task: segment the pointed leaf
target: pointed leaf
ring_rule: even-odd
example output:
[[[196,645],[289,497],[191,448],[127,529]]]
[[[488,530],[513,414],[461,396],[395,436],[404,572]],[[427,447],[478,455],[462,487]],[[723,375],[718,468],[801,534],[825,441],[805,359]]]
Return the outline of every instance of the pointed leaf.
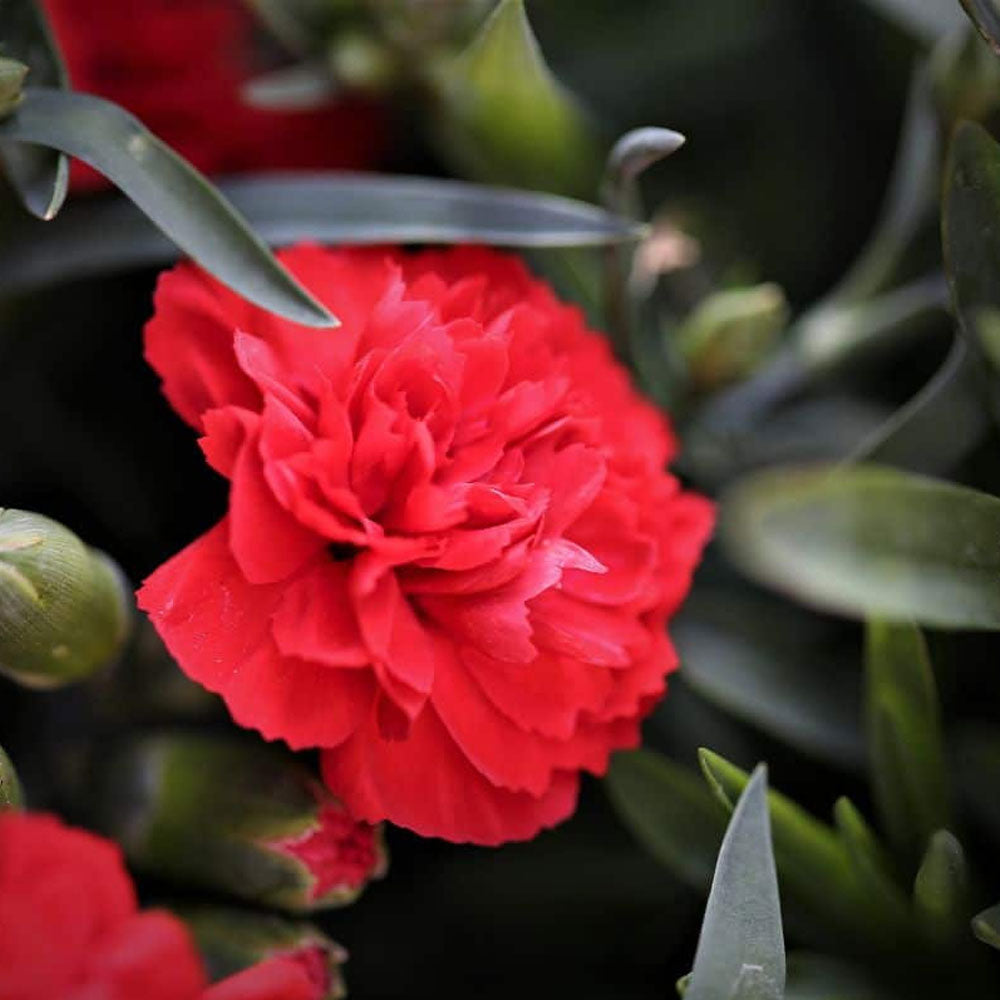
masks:
[[[34,86],[67,88],[68,80],[63,62],[47,22],[39,0],[7,0],[3,5],[3,25],[0,31],[0,54],[20,61],[29,67],[29,83]],[[62,207],[68,188],[69,165],[66,156],[55,149],[0,140],[0,161],[9,180],[29,212],[42,219],[51,220]]]
[[[707,887],[711,879],[717,851],[726,825],[725,814],[695,774],[664,756],[648,751],[639,750],[614,756],[605,781],[605,787],[620,817],[650,854],[685,881],[699,888]]]
[[[759,765],[736,805],[720,851],[690,980],[685,993],[686,1000],[717,1000],[724,997],[742,1000],[782,1000],[785,982],[785,957],[781,912],[768,809],[766,767]]]
[[[179,247],[218,278],[251,301],[296,322],[314,326],[331,326],[336,320],[282,268],[247,224],[204,177],[143,127],[138,120],[114,104],[92,96],[30,87],[16,112],[0,124],[0,137],[20,142],[37,143],[59,149],[81,159],[108,176]]]
[[[1000,630],[1000,499],[970,489],[877,466],[839,466],[819,465],[767,470],[744,478],[724,499],[720,527],[722,539],[733,560],[746,574],[803,602],[854,617],[872,615],[889,619],[907,619],[938,628]]]
[[[329,244],[436,243],[476,242],[499,246],[547,247],[600,245],[639,238],[644,227],[591,205],[561,197],[439,179],[342,174],[283,175],[243,178],[220,183],[220,189],[263,239],[275,246],[309,238]],[[18,254],[0,255],[0,286],[6,291],[23,291],[74,278],[132,268],[164,265],[177,257],[176,248],[130,203],[123,199],[103,199],[71,204],[49,225],[18,232]],[[93,232],[102,232],[102,240],[94,241]]]
[[[915,865],[931,834],[949,824],[950,810],[947,770],[940,724],[940,713],[935,682],[923,636],[914,625],[870,619],[866,632],[866,708],[874,794],[887,835],[903,859]]]
[[[993,48],[996,52],[1000,53],[1000,4],[995,0],[960,0],[961,4],[981,35]]]
[[[859,873],[849,852],[838,835],[785,796],[772,790],[768,796],[774,840],[775,856],[782,886],[782,893],[796,921],[813,937],[837,936],[853,943],[855,947],[889,946],[902,932],[894,908],[884,906],[881,894],[872,893],[870,884]],[[699,752],[702,768],[708,782],[722,802],[731,808],[749,780],[746,773],[713,752],[704,749]]]
[[[501,0],[467,50],[444,72],[440,85],[441,115],[438,125],[443,147],[475,177],[492,182],[512,183],[570,194],[592,194],[598,179],[601,163],[588,121],[569,93],[556,80],[546,64],[527,17],[523,0]]]

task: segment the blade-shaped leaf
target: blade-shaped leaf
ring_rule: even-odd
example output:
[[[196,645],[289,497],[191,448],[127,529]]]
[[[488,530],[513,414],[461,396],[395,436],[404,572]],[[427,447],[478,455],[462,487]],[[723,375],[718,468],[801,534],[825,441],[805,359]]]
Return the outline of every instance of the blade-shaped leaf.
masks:
[[[18,111],[0,124],[0,137],[25,143],[36,143],[57,148],[87,162],[110,178],[172,241],[215,276],[254,303],[297,322],[313,326],[330,326],[336,322],[326,309],[291,277],[225,199],[193,168],[143,127],[138,120],[114,104],[95,97],[50,89],[28,88]]]
[[[972,923],[973,932],[978,939],[996,949],[1000,950],[1000,903],[981,912],[973,918]]]
[[[873,791],[887,836],[902,858],[915,865],[933,832],[950,824],[950,808],[947,771],[940,725],[940,714],[936,686],[923,636],[914,625],[870,619],[866,628],[866,704]]]
[[[747,1000],[782,1000],[785,982],[785,956],[780,904],[768,809],[766,768],[759,764],[737,803],[720,850],[690,980],[685,993],[686,1000],[720,1000],[724,998]]]
[[[725,815],[697,775],[660,754],[639,750],[614,756],[605,781],[605,787],[620,817],[650,854],[685,881],[699,888],[707,887],[711,879],[716,855],[726,824]]]
[[[865,756],[860,724],[861,676],[847,656],[837,657],[831,649],[831,631],[800,610],[765,595],[740,593],[733,589],[714,588],[695,593],[670,628],[683,665],[683,681],[704,698],[783,741],[810,754],[847,766],[861,765]]]
[[[860,873],[841,837],[829,827],[821,823],[791,800],[772,790],[768,796],[777,866],[782,886],[782,894],[795,921],[811,936],[826,939],[831,935],[850,941],[854,947],[891,947],[902,933],[896,906],[885,906],[885,893],[873,891],[866,875]],[[749,775],[713,752],[702,749],[699,755],[702,768],[709,784],[723,803],[731,809],[749,781]]]
[[[20,806],[23,801],[23,795],[16,771],[9,757],[0,746],[0,809]]]
[[[490,182],[513,183],[571,194],[590,194],[596,187],[600,170],[600,157],[588,120],[570,94],[556,80],[546,64],[525,12],[524,0],[501,0],[470,45],[440,76],[440,112],[435,123],[443,150],[473,176]]]
[[[0,6],[2,25],[0,29],[0,53],[28,65],[31,85],[66,89],[68,80],[63,62],[48,25],[39,0],[5,0]],[[52,219],[62,207],[68,188],[69,164],[66,156],[58,150],[44,146],[0,141],[0,157],[5,173],[27,209],[34,215],[45,220]]]
[[[969,918],[968,903],[968,878],[963,848],[955,836],[946,830],[938,830],[931,837],[914,882],[914,905],[918,916],[930,939],[942,945],[950,945],[965,930]]]
[[[1000,630],[1000,500],[978,491],[877,466],[844,467],[823,465],[766,470],[743,479],[723,500],[720,533],[732,559],[750,576],[804,602],[854,617],[870,615],[944,628]]]
[[[220,182],[219,188],[262,238],[274,246],[308,238],[330,244],[433,243],[474,242],[500,246],[540,247],[591,246],[639,238],[644,227],[591,205],[558,196],[484,186],[449,180],[352,174],[297,174],[243,178]],[[165,264],[178,256],[175,248],[132,204],[123,199],[92,199],[70,205],[51,224],[18,232],[18,254],[0,255],[0,290],[24,291],[61,281],[130,268]],[[95,242],[94,231],[103,235]]]
[[[960,0],[961,4],[983,38],[1000,54],[1000,4],[995,0]]]

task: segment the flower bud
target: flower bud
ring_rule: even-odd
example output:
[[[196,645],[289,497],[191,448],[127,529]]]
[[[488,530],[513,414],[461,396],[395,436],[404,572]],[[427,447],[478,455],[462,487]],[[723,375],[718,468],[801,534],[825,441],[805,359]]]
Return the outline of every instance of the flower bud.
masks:
[[[1000,89],[1000,63],[988,45],[971,29],[947,35],[935,46],[930,59],[930,74],[933,97],[946,123],[954,123],[961,120],[983,121],[997,108]]]
[[[124,579],[115,564],[105,555],[84,545],[77,536],[61,525],[41,515],[12,509],[0,509],[0,670],[27,687],[50,688],[81,679],[115,660],[127,637],[130,614]]]
[[[772,349],[788,318],[788,307],[783,291],[776,284],[764,284],[753,287],[740,288],[714,293],[703,300],[687,318],[676,333],[676,344],[686,364],[690,376],[697,389],[711,389],[744,378],[753,372]]]
[[[312,924],[301,921],[294,921],[271,914],[219,907],[200,906],[177,911],[192,932],[213,981],[232,975],[270,959],[279,958],[291,959],[303,967],[317,988],[317,995],[324,1000],[338,1000],[347,995],[341,968],[347,958],[347,952]]]
[[[0,810],[7,808],[17,808],[21,806],[23,799],[20,783],[13,765],[9,757],[4,750],[0,747]]]
[[[304,912],[353,902],[370,879],[382,876],[387,866],[380,830],[351,818],[343,805],[291,756],[275,748],[240,738],[177,734],[148,737],[129,743],[107,761],[98,786],[98,822],[121,844],[134,867],[174,881],[219,890],[256,903]]]
[[[15,109],[22,99],[22,87],[29,68],[26,65],[16,60],[0,56],[0,119]]]

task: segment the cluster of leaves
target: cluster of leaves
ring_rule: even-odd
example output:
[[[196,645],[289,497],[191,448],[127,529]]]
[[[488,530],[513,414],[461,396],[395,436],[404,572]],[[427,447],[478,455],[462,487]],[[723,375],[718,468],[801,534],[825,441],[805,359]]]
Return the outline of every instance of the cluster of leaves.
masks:
[[[992,0],[962,0],[986,43],[973,34],[958,4],[881,0],[874,5],[909,29],[927,51],[914,74],[894,175],[878,226],[855,264],[828,296],[793,318],[778,286],[730,280],[673,215],[641,226],[640,174],[683,141],[665,129],[637,129],[600,156],[603,136],[544,61],[520,0],[459,5],[436,17],[417,5],[357,4],[345,24],[325,4],[254,2],[295,63],[251,85],[250,97],[274,106],[346,84],[383,93],[417,95],[426,142],[462,177],[559,192],[548,194],[427,178],[319,175],[208,182],[120,107],[71,90],[34,2],[7,3],[0,31],[0,151],[8,181],[32,215],[8,226],[13,252],[0,261],[0,287],[11,296],[71,280],[166,263],[181,249],[251,301],[316,327],[336,322],[275,261],[266,246],[306,237],[332,243],[479,242],[547,251],[535,262],[605,325],[647,392],[682,418],[685,475],[706,492],[723,488],[722,537],[675,632],[685,669],[649,732],[670,754],[642,751],[617,758],[606,786],[623,819],[655,856],[683,880],[711,894],[691,977],[680,986],[694,1000],[876,1000],[896,997],[993,995],[999,977],[987,945],[1000,946],[999,872],[990,862],[1000,830],[991,785],[1000,775],[1000,730],[941,710],[938,674],[956,658],[943,631],[1000,630],[1000,478],[988,463],[997,442],[1000,276],[1000,151],[986,130],[1000,113],[1000,65],[990,52],[1000,15]],[[105,734],[149,722],[215,722],[216,705],[181,683],[144,631],[126,655],[127,670],[87,690]],[[691,766],[689,732],[748,764],[764,754],[747,730],[769,734],[774,774],[798,778],[800,796],[817,809],[808,774],[828,766],[853,794],[835,801],[830,825],[712,751],[700,752],[704,783]],[[198,910],[202,939],[218,964],[316,929],[270,917],[246,927],[240,915]],[[127,197],[64,205],[69,154],[106,173]],[[113,756],[138,771],[113,783],[111,803],[165,765],[155,740]],[[872,391],[875,374],[898,370],[924,384],[900,407],[898,392]],[[167,862],[133,846],[133,862],[174,878],[177,825],[165,834]],[[821,617],[750,587],[735,571],[838,618]],[[0,804],[22,799],[10,762],[0,754]],[[182,876],[230,892],[216,871]],[[70,767],[65,783],[80,799],[83,775]],[[944,264],[937,237],[944,178]],[[603,208],[559,196],[596,197],[600,185]],[[788,747],[807,756],[806,767],[788,761]],[[781,913],[795,948],[786,959]],[[0,663],[16,676],[19,668],[0,650]],[[865,640],[843,618],[865,622]],[[132,816],[111,818],[134,831]],[[866,760],[871,781],[857,782]]]

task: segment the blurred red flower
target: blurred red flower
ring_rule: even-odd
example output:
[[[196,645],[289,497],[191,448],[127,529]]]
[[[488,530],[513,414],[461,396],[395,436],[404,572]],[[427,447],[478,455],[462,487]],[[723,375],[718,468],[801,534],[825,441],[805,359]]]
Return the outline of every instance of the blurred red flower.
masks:
[[[73,88],[111,99],[136,115],[145,125],[204,172],[214,174],[246,171],[323,168],[360,169],[375,166],[383,141],[383,119],[374,103],[358,97],[345,97],[313,109],[275,110],[250,107],[241,97],[241,87],[261,69],[255,62],[255,24],[242,0],[104,0],[98,7],[75,0],[42,0],[67,63]],[[104,186],[104,179],[80,162],[73,163],[73,181],[77,188]]]
[[[285,956],[271,959],[209,987],[201,960],[183,923],[165,910],[138,910],[134,888],[115,844],[85,831],[68,827],[50,815],[0,812],[0,996],[7,1000],[317,1000],[326,994],[326,984],[316,979],[316,964]]]
[[[601,336],[586,329],[580,310],[563,304],[514,257],[474,247],[411,255],[383,249],[334,251],[304,245],[279,255],[285,264],[341,318],[341,328],[322,332],[295,326],[251,306],[187,262],[161,278],[145,349],[175,410],[198,430],[208,462],[231,481],[229,514],[216,527],[153,573],[138,598],[185,672],[224,698],[237,722],[298,748],[322,747],[324,778],[357,818],[392,821],[426,835],[490,844],[529,837],[571,814],[581,770],[603,773],[611,750],[637,745],[640,721],[664,691],[664,677],[677,663],[664,626],[683,598],[713,520],[709,502],[682,491],[664,468],[675,447],[663,417],[637,395]]]

